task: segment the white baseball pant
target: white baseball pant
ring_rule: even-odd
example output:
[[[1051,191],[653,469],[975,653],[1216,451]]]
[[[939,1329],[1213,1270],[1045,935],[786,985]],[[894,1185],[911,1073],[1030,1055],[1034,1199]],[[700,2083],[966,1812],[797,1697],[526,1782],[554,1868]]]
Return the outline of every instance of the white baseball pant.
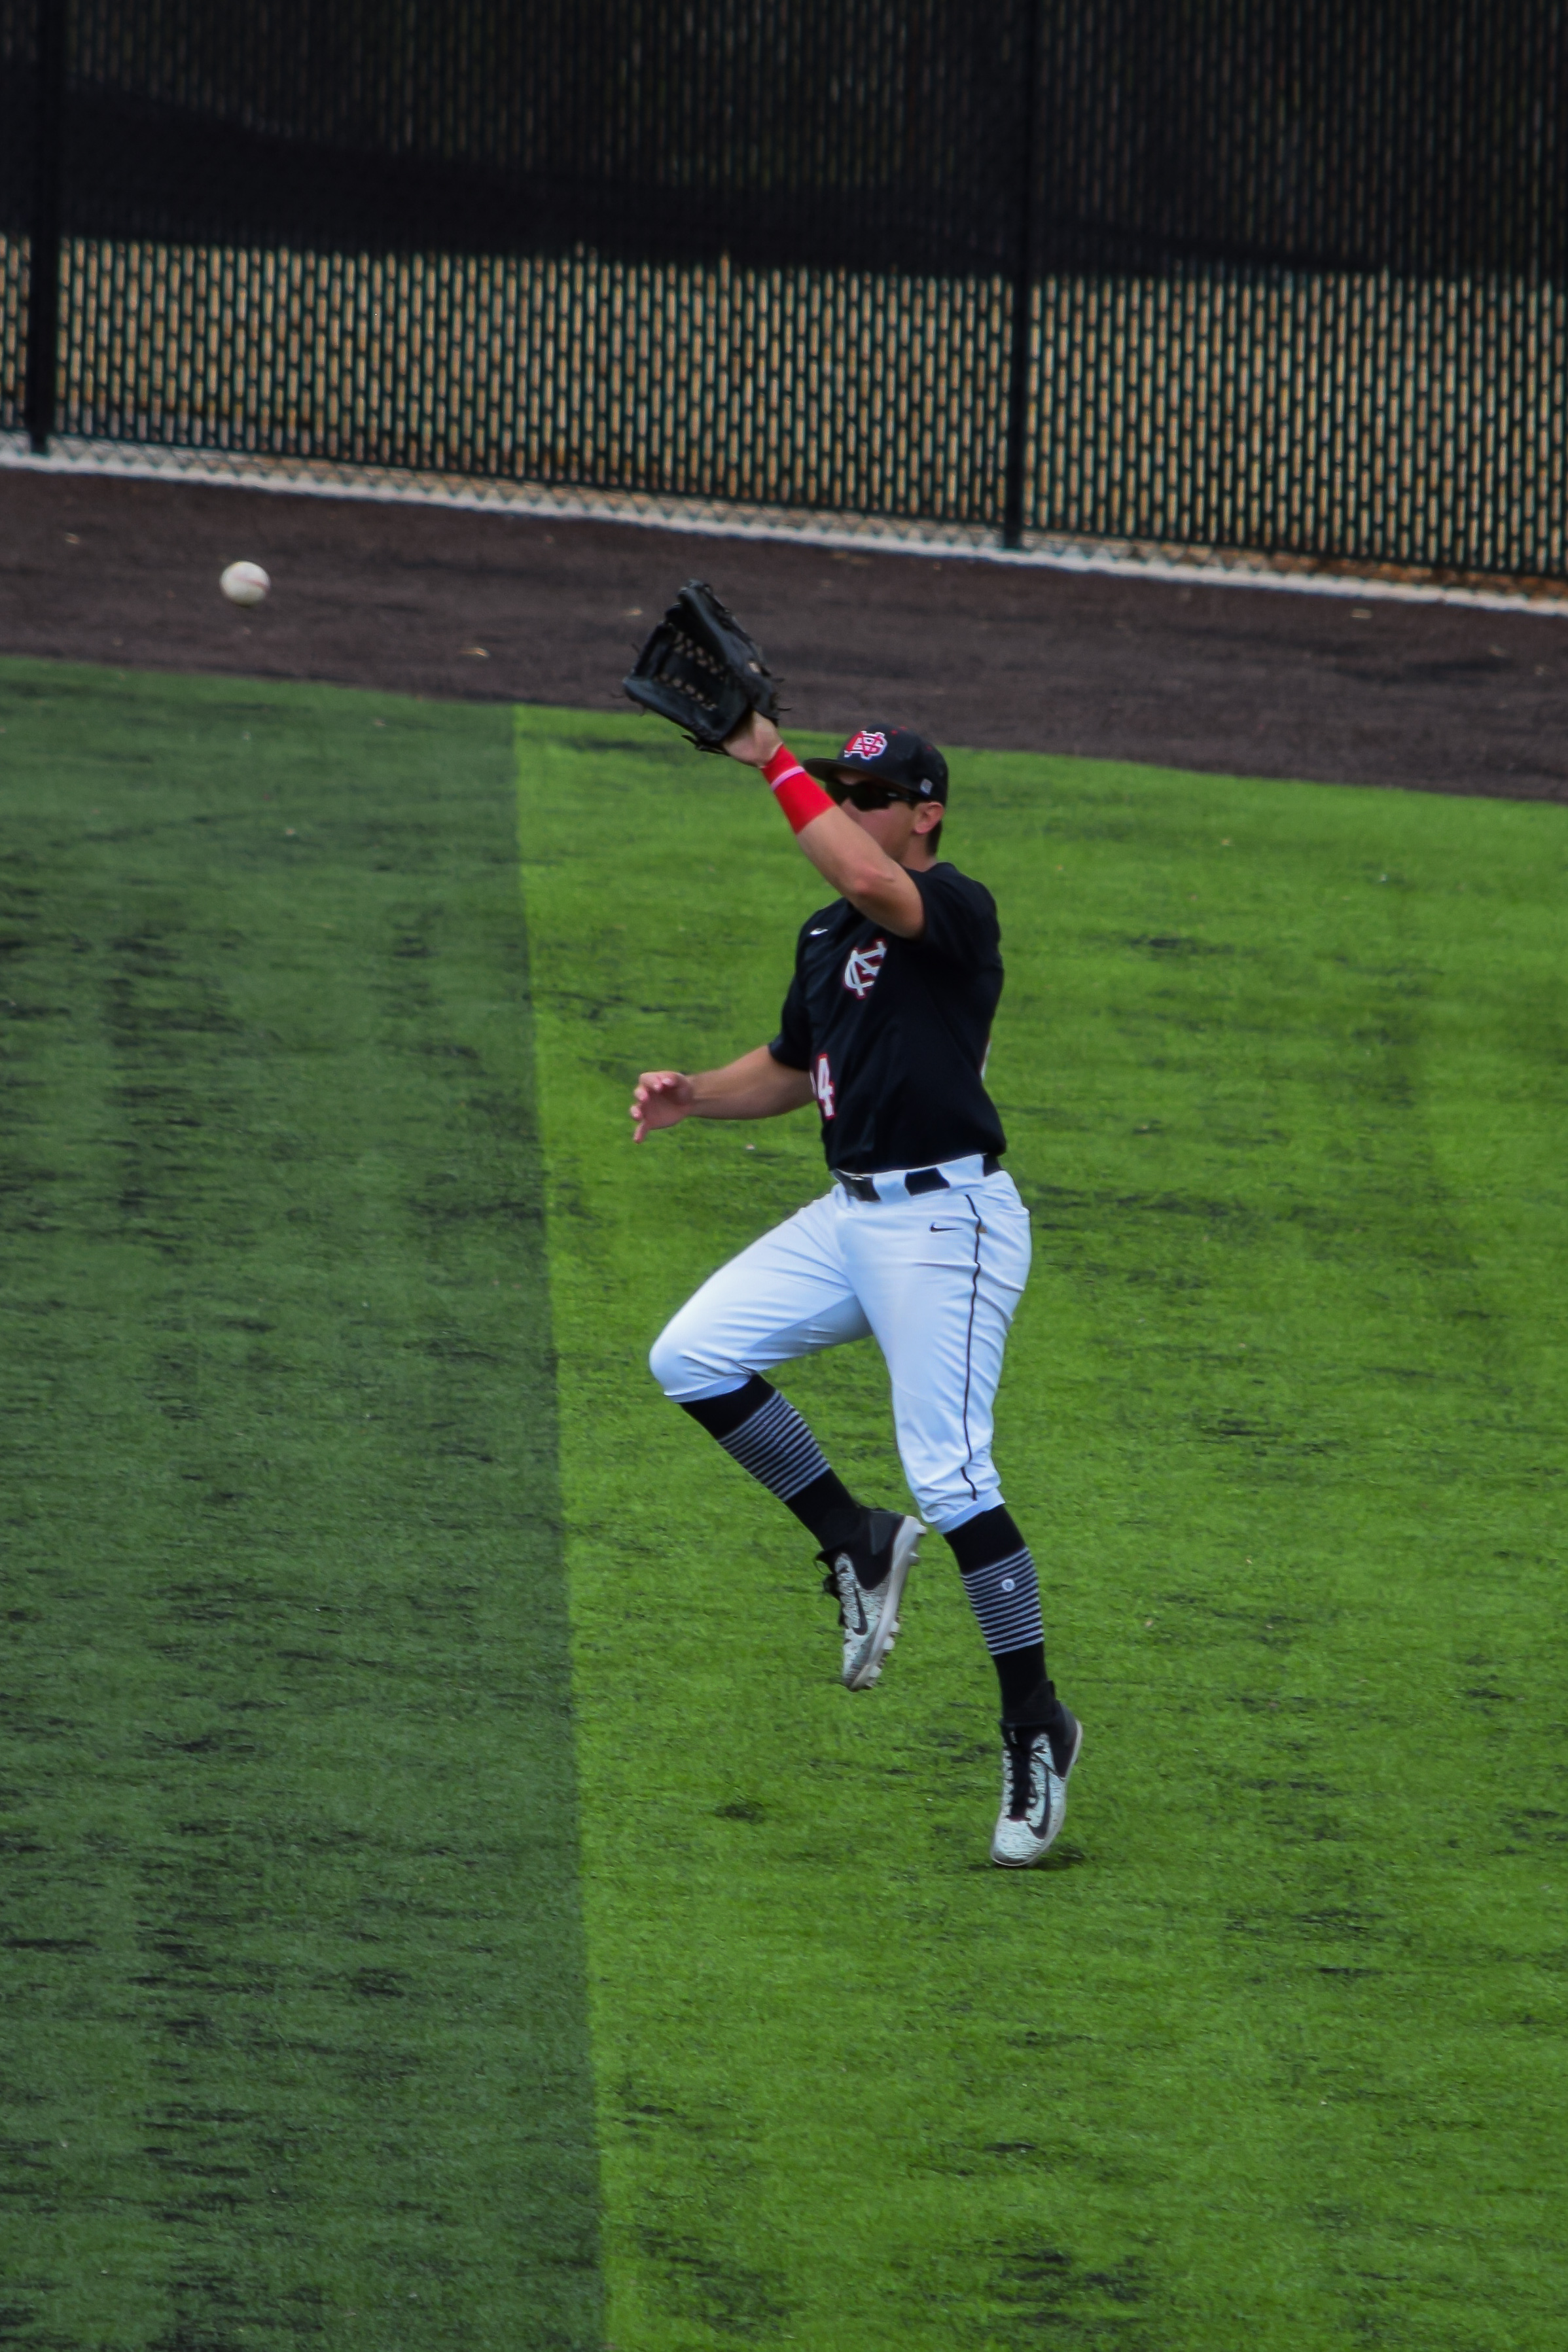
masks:
[[[751,1375],[831,1347],[875,1337],[889,1370],[897,1442],[906,1477],[924,1518],[946,1534],[1003,1500],[992,1457],[994,1406],[1008,1329],[1027,1277],[1031,1251],[1028,1214],[1009,1175],[999,1172],[958,1189],[885,1202],[861,1202],[838,1184],[720,1268],[676,1315],[650,1350],[651,1371],[672,1401],[691,1402],[731,1392]]]

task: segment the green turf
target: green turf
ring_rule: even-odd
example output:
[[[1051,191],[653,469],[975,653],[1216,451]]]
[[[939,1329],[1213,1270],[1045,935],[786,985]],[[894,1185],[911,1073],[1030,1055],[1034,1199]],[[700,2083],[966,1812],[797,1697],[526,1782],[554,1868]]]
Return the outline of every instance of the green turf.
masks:
[[[7,1433],[6,1911],[0,1948],[10,2232],[0,2336],[51,2352],[598,2345],[596,2188],[583,1971],[592,2004],[611,2319],[617,2352],[784,2342],[861,2347],[1542,2347],[1563,2335],[1560,1515],[1564,1450],[1563,812],[965,757],[952,845],[1002,896],[1011,977],[993,1066],[1039,1250],[1004,1391],[1002,1465],[1046,1567],[1054,1663],[1089,1733],[1057,1865],[1019,1882],[984,1864],[994,1786],[989,1677],[941,1544],[932,1541],[885,1687],[861,1703],[835,1689],[828,1615],[789,1523],[651,1390],[641,1359],[662,1318],[710,1265],[822,1182],[809,1121],[625,1142],[627,1081],[647,1062],[708,1060],[769,1034],[809,877],[752,783],[632,723],[535,712],[519,720],[524,861],[537,981],[587,1876],[583,1944],[523,938],[513,889],[509,719],[361,696],[0,665],[0,1402]],[[895,1496],[880,1365],[859,1349],[791,1379],[847,1472]]]
[[[0,1401],[8,1439],[3,1515],[7,1622],[3,2004],[8,2235],[1,2335],[47,2352],[263,2352],[263,2347],[584,2347],[602,2339],[554,1441],[508,715],[337,692],[149,678],[0,664]]]
[[[649,726],[536,711],[518,720],[525,884],[533,947],[581,1746],[586,1909],[611,2317],[620,2352],[792,2342],[823,2352],[1006,2347],[1535,2347],[1565,2340],[1563,1559],[1568,1189],[1563,1153],[1564,811],[992,756],[958,758],[951,848],[999,892],[1010,976],[991,1070],[1037,1229],[1037,1268],[1002,1391],[1000,1457],[1010,1498],[1041,1555],[1054,1667],[1089,1730],[1066,1837],[1051,1868],[1015,1879],[984,1865],[995,1784],[990,1677],[942,1545],[931,1538],[882,1690],[857,1700],[836,1689],[829,1616],[789,1520],[652,1390],[643,1357],[663,1318],[721,1257],[822,1185],[813,1122],[692,1128],[632,1150],[623,1108],[639,1066],[710,1064],[772,1034],[796,921],[819,893],[756,784]],[[845,1473],[889,1502],[900,1496],[879,1361],[862,1348],[790,1379]]]

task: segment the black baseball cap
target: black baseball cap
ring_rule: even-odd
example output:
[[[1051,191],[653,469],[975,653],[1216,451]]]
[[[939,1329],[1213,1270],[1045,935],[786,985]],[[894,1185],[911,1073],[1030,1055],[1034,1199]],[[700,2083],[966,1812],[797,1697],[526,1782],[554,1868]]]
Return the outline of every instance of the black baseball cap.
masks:
[[[821,782],[875,777],[908,794],[914,803],[933,799],[945,806],[948,795],[948,768],[938,748],[910,729],[872,725],[856,730],[836,757],[809,760],[804,763],[808,772]]]

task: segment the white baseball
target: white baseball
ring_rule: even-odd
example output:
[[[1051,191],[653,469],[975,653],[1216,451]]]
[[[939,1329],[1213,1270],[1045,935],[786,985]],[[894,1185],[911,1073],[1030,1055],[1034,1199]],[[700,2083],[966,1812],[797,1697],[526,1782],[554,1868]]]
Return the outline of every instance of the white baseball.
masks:
[[[222,572],[219,583],[224,595],[236,604],[244,606],[257,606],[267,595],[270,587],[269,576],[263,568],[253,562],[241,561],[230,563]]]

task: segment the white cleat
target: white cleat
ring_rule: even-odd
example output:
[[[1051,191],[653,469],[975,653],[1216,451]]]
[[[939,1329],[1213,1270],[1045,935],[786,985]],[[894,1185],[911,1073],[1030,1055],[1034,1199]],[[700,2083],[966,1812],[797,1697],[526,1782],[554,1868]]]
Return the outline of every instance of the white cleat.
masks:
[[[925,1530],[920,1519],[884,1511],[869,1511],[867,1516],[865,1538],[851,1549],[821,1555],[827,1569],[823,1589],[837,1600],[843,1637],[842,1682],[850,1691],[873,1687],[900,1629],[899,1612],[908,1576]],[[862,1580],[864,1573],[877,1577],[870,1585]]]
[[[1001,1807],[991,1845],[991,1861],[1001,1867],[1026,1868],[1040,1861],[1054,1843],[1065,1820],[1067,1782],[1082,1746],[1082,1726],[1058,1700],[1050,1727],[1003,1728],[1003,1781]]]

